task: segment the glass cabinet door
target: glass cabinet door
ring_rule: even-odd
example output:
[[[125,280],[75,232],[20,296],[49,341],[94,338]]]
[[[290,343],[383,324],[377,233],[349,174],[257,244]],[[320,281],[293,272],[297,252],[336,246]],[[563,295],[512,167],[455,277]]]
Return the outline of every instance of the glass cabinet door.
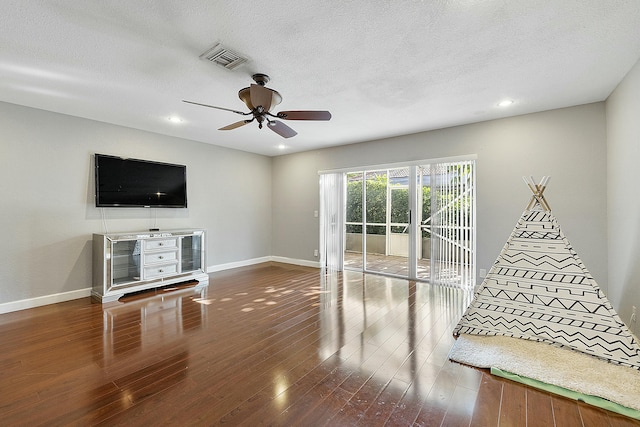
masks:
[[[184,272],[199,270],[203,270],[202,259],[202,252],[203,238],[202,234],[197,234],[193,235],[182,237],[181,250],[181,271]]]
[[[111,241],[111,263],[112,283],[115,285],[140,280],[140,249],[141,241],[137,240],[126,240],[122,241]]]

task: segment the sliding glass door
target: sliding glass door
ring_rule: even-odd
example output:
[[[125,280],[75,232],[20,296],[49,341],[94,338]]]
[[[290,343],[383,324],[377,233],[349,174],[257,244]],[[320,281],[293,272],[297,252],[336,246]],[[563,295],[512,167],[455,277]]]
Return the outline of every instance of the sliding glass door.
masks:
[[[344,268],[352,269],[466,288],[475,286],[475,160],[459,162],[438,162],[390,168],[355,171],[343,174],[345,179]]]

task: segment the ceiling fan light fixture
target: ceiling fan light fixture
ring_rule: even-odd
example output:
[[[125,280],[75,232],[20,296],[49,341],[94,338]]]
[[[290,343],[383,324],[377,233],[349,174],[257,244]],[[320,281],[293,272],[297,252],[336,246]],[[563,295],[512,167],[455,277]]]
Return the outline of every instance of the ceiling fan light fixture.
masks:
[[[251,100],[250,91],[250,87],[242,88],[238,93],[239,98],[240,98],[250,110],[254,110],[257,106],[254,106]],[[278,92],[274,90],[269,88],[264,88],[271,92],[271,105],[268,111],[271,111],[274,107],[282,102],[282,97]]]

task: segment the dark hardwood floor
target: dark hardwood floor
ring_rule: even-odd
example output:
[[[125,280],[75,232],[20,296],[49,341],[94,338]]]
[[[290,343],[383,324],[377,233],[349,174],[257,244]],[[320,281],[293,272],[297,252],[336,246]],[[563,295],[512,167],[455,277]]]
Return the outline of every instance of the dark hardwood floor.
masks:
[[[124,301],[106,306],[93,303],[87,298],[0,315],[0,426],[118,425],[190,425],[365,426],[640,426],[640,422],[501,379],[484,371],[449,362],[446,355],[454,341],[451,333],[471,295],[459,291],[401,280],[350,272],[323,277],[319,270],[278,264],[262,265],[212,274],[209,288],[202,292],[190,287],[128,297]]]

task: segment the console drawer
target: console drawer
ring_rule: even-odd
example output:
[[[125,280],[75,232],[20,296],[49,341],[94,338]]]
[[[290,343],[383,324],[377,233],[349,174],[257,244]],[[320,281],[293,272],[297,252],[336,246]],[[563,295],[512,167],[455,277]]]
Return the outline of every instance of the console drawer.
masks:
[[[177,260],[177,251],[171,251],[169,252],[145,253],[144,260],[145,266],[153,264],[162,263],[173,262]]]
[[[148,267],[144,267],[144,276],[145,280],[151,279],[157,277],[161,277],[169,275],[173,275],[177,273],[177,264],[166,264],[168,265],[163,265]]]
[[[153,250],[168,248],[177,248],[177,238],[169,238],[167,239],[161,239],[147,240],[144,242],[146,251]]]

